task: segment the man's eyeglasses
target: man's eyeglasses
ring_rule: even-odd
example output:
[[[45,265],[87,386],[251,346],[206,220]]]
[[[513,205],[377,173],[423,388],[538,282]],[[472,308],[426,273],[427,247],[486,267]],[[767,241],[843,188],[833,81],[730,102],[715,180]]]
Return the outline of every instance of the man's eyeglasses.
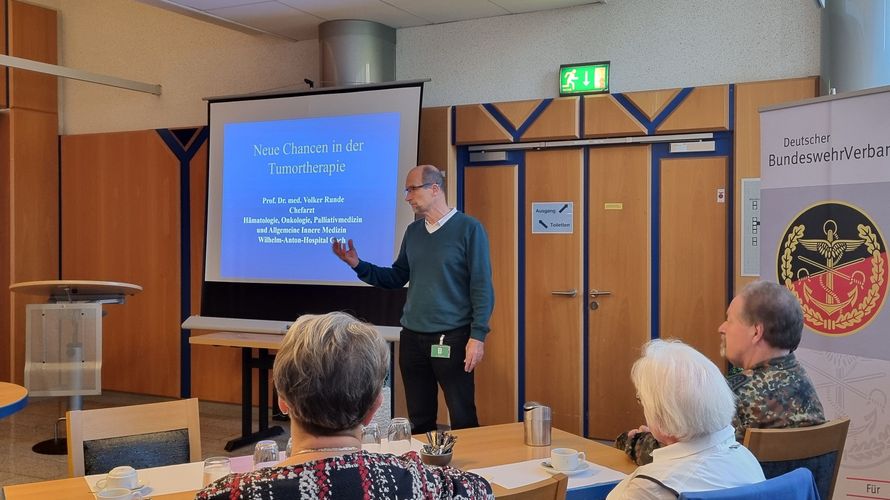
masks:
[[[404,189],[405,195],[412,193],[420,189],[430,187],[436,184],[437,183],[426,183],[419,185],[412,185],[406,186],[405,191]]]

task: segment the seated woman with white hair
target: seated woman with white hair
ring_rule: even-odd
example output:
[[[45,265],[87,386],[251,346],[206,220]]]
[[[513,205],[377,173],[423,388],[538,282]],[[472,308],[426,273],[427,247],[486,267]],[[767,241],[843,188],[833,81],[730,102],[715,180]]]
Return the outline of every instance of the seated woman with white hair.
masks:
[[[643,346],[643,356],[633,364],[631,375],[649,429],[662,446],[652,452],[653,463],[641,466],[617,485],[608,496],[607,500],[632,499],[676,499],[680,493],[714,490],[745,485],[763,481],[764,477],[761,467],[754,456],[735,440],[735,431],[731,424],[736,410],[735,397],[719,369],[706,357],[691,347],[675,340],[654,340]]]
[[[361,451],[362,426],[368,424],[382,402],[381,392],[389,365],[389,349],[375,328],[344,313],[336,312],[322,315],[304,315],[297,319],[284,338],[274,361],[273,377],[279,396],[279,405],[291,417],[292,455],[275,466],[243,474],[231,474],[212,483],[197,494],[197,499],[314,499],[318,498],[457,499],[493,498],[490,484],[479,476],[449,467],[426,467],[414,451],[399,456]]]

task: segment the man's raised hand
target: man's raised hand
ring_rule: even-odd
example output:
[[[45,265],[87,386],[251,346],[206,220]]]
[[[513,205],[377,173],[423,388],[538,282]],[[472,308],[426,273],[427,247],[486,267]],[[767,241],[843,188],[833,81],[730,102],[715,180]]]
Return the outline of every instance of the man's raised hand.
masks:
[[[358,255],[353,243],[352,239],[348,239],[347,243],[343,243],[341,239],[335,239],[332,243],[332,250],[336,256],[345,262],[351,267],[354,268],[358,265],[359,261]]]

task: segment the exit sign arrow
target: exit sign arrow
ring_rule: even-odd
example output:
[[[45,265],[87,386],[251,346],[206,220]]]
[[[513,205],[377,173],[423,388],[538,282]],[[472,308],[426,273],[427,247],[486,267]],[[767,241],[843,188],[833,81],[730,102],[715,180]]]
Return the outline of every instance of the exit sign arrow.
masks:
[[[560,66],[559,79],[560,96],[567,96],[584,94],[605,93],[609,93],[610,67],[610,61],[603,62],[572,64],[565,64]]]

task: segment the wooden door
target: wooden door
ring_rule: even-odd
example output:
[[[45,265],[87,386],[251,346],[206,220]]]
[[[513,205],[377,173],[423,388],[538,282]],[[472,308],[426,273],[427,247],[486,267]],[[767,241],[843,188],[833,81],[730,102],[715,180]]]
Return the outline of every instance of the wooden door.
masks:
[[[552,407],[553,426],[577,434],[583,432],[582,333],[584,302],[582,268],[584,214],[583,209],[583,149],[528,151],[525,156],[525,283],[525,400],[537,400]],[[538,202],[573,202],[573,231],[569,234],[532,233],[532,225],[538,222],[531,217],[532,204]],[[558,293],[575,290],[575,295]]]
[[[592,290],[607,291],[611,294],[591,298],[589,289],[583,300],[587,303],[588,327],[588,436],[600,439],[614,439],[619,433],[644,423],[642,412],[635,398],[635,390],[630,379],[630,368],[639,355],[641,346],[650,339],[650,228],[649,224],[650,210],[649,179],[651,146],[595,147],[589,150],[589,180],[588,286]],[[590,307],[592,301],[598,302],[595,310]]]
[[[720,354],[720,339],[717,329],[724,319],[727,297],[727,197],[727,157],[691,157],[661,160],[660,260],[660,337],[665,338],[677,338],[699,350],[721,368],[725,363]]]
[[[476,405],[480,426],[515,422],[519,405],[517,400],[518,276],[518,216],[517,212],[518,196],[518,169],[516,165],[466,168],[465,173],[464,211],[479,219],[485,228],[489,238],[492,268],[492,277],[495,294],[495,306],[490,322],[491,331],[486,339],[484,359],[475,369]]]

